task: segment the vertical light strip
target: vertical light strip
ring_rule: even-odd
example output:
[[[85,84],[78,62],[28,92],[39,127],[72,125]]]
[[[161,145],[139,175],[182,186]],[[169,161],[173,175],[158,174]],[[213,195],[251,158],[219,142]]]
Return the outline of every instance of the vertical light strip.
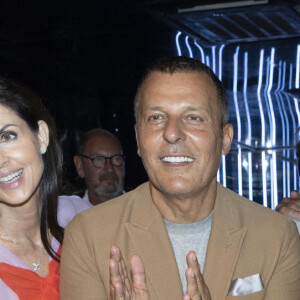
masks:
[[[220,182],[220,166],[217,172],[217,181]]]
[[[236,49],[234,56],[234,67],[233,88],[233,96],[234,102],[237,121],[237,133],[238,131],[237,138],[238,142],[241,142],[241,121],[238,103],[237,91],[238,75],[238,63],[239,45]],[[238,191],[241,196],[243,194],[242,179],[242,160],[241,149],[240,145],[237,145],[238,149]]]
[[[223,186],[225,187],[227,186],[226,173],[226,156],[224,155],[222,155],[222,172]]]
[[[215,74],[216,74],[216,46],[212,46],[212,69]]]
[[[281,106],[284,118],[285,130],[285,145],[289,145],[289,121],[287,112],[286,107],[286,105],[283,100],[283,95],[287,96],[281,92],[285,89],[286,77],[286,62],[284,62],[282,68],[282,78],[283,78],[280,90],[281,93],[279,94],[281,102]],[[284,179],[285,187],[283,195],[283,197],[285,197],[289,196],[288,190],[290,185],[290,179],[289,162],[288,160],[289,156],[289,149],[285,150],[284,151],[284,157],[288,157],[287,158],[286,162],[284,159],[284,167],[285,165],[284,174]]]
[[[288,101],[287,101],[289,108],[290,113],[292,120],[293,128],[292,132],[295,133],[297,128],[296,123],[295,117],[293,113],[293,109],[290,102],[290,97],[288,97]],[[294,164],[292,165],[293,169],[293,184],[292,189],[295,189],[297,186],[297,182],[296,178],[297,174],[297,168],[296,164]],[[293,64],[290,64],[290,72],[289,89],[293,88],[292,87],[293,77]],[[295,152],[293,158],[294,160],[296,157]],[[290,190],[289,193],[290,195]],[[291,158],[291,155],[290,156]],[[291,184],[290,185],[291,187]]]
[[[218,76],[220,80],[221,82],[222,80],[222,60],[223,50],[225,46],[224,44],[220,47],[219,51],[219,55],[218,59],[219,63],[218,68]],[[222,155],[222,172],[223,186],[225,187],[227,186],[226,173],[226,156],[224,155]]]
[[[300,45],[298,45],[297,48],[296,69],[295,84],[295,88],[298,89],[299,89],[299,85],[300,67]],[[296,115],[298,120],[298,128],[300,125],[300,113],[299,108],[298,99],[294,97],[294,102],[296,111]]]
[[[271,63],[270,74],[270,78],[268,92],[268,96],[269,104],[271,112],[272,128],[272,144],[274,148],[276,145],[276,133],[277,129],[276,126],[274,108],[272,99],[271,94],[272,86],[273,88],[274,72],[275,48],[272,48],[271,53],[271,58],[270,65]],[[273,201],[271,204],[271,208],[274,210],[278,203],[278,188],[277,177],[278,179],[277,172],[277,155],[276,151],[272,151],[272,163],[273,171],[271,177],[274,185],[273,186]]]
[[[218,76],[221,82],[222,80],[222,60],[223,50],[225,46],[225,44],[222,44],[219,50],[219,69],[218,69],[219,71]]]
[[[266,107],[267,114],[269,122],[269,135],[267,135],[268,139],[266,141],[266,147],[268,148],[272,147],[272,142],[271,140],[272,132],[271,111],[269,105],[268,96],[268,92],[270,75],[270,71],[271,67],[270,60],[271,60],[269,56],[267,56],[266,75],[265,86],[264,91],[264,95]],[[266,153],[265,151],[266,159],[266,164],[265,162],[266,170],[266,174],[268,174],[268,170],[269,171],[269,175],[270,176],[266,175],[266,178],[270,178],[269,183],[270,181],[270,198],[271,196],[270,202],[272,205],[273,201],[273,192],[272,194],[274,182],[272,179],[272,167],[273,169],[272,161],[272,157],[269,156],[270,152],[272,153],[272,151],[267,151]],[[267,186],[268,188],[268,183]],[[268,168],[269,165],[269,169]]]
[[[296,67],[295,86],[296,89],[299,89],[300,65],[300,44],[298,44],[297,47]],[[297,127],[294,132],[295,135],[297,130],[300,126],[300,114],[298,100],[295,96],[294,99],[294,101],[297,119],[298,119],[298,123]],[[300,186],[298,186],[298,181],[297,179],[299,175],[300,170],[298,170],[297,165],[297,164],[298,163],[294,164],[294,189],[297,191]],[[297,162],[297,156],[296,158],[295,156],[295,161]]]
[[[206,64],[209,68],[210,66],[210,58],[207,54],[206,59],[205,65]]]
[[[212,54],[212,69],[215,74],[216,72],[216,63],[215,50],[216,46],[212,46],[211,50]],[[217,173],[217,178],[218,182],[220,182],[220,165]],[[209,66],[208,63],[207,65]]]
[[[274,110],[272,100],[270,95],[272,88],[273,84],[274,70],[274,64],[275,48],[272,48],[271,51],[270,61],[269,76],[268,86],[267,93],[268,97],[267,99],[269,104],[271,120],[271,130],[270,134],[272,143],[272,147],[276,145],[276,128]]]
[[[284,147],[287,145],[286,142],[286,132],[284,116],[284,109],[281,104],[279,92],[281,91],[284,79],[284,76],[282,68],[282,62],[280,59],[278,66],[278,78],[277,87],[275,91],[275,96],[277,101],[279,114],[280,114],[282,138],[282,146]],[[283,150],[282,157],[283,155],[282,164],[282,185],[283,197],[287,197],[286,192],[286,164],[285,160],[286,150],[284,149]]]
[[[264,147],[265,145],[265,122],[262,104],[261,96],[261,92],[263,76],[263,67],[264,55],[264,51],[263,48],[260,52],[259,73],[258,83],[257,92],[257,96],[258,102],[261,121],[261,146]],[[267,207],[267,194],[266,173],[266,166],[265,151],[262,151],[261,156],[262,154],[262,175],[263,195],[263,205]]]
[[[251,146],[252,132],[251,121],[248,102],[247,94],[247,90],[248,68],[248,52],[244,52],[244,81],[243,90],[245,109],[246,113],[247,125],[247,133],[246,144],[250,146]],[[247,197],[251,200],[253,200],[253,188],[252,167],[252,153],[250,150],[248,153],[248,177],[249,187],[248,192],[249,196]]]
[[[297,46],[297,50],[296,65],[296,71],[295,84],[295,88],[299,89],[299,85],[300,69],[300,44],[298,45]]]
[[[185,39],[185,43],[189,52],[189,55],[192,59],[193,57],[193,56],[191,48],[189,42],[189,36],[186,36]]]
[[[181,31],[178,31],[177,35],[176,33],[175,41],[177,49],[178,56],[181,56],[182,54],[179,42],[179,38],[182,33]]]
[[[290,132],[289,119],[287,110],[289,110],[287,107],[286,103],[289,102],[289,98],[287,94],[285,93],[280,93],[282,108],[283,113],[285,122],[285,133],[286,131],[285,138],[286,142],[285,145],[289,146],[290,144]],[[286,157],[285,168],[284,178],[285,184],[285,192],[283,196],[284,197],[289,197],[290,195],[291,179],[290,180],[291,175],[290,168],[290,149],[286,149],[285,151],[284,149],[284,157]],[[283,78],[281,88],[281,92],[285,90],[286,81],[287,73],[287,66],[285,61],[283,64]],[[292,74],[292,67],[291,67],[289,75],[289,85],[291,84]],[[284,102],[283,96],[287,99]]]
[[[271,133],[270,131],[271,141],[272,147],[276,146],[276,126],[274,110],[271,94],[272,86],[273,86],[274,70],[274,65],[275,49],[273,46],[271,50],[269,73],[270,71],[267,93],[267,97],[269,105],[271,118]],[[274,210],[278,203],[278,198],[277,177],[277,158],[276,151],[272,151],[272,161],[270,179],[271,177],[271,208]]]
[[[271,114],[271,110],[269,106],[268,95],[269,83],[271,74],[270,72],[271,66],[271,62],[270,64],[271,58],[267,55],[266,76],[264,94],[265,101],[267,114],[269,123],[269,135],[267,135],[266,146],[268,148],[272,147],[272,127]],[[268,206],[272,206],[273,200],[273,198],[274,180],[272,180],[273,176],[273,169],[272,158],[273,157],[268,154],[272,154],[272,151],[266,151],[266,168],[267,178],[269,178],[269,183],[270,187],[271,188],[266,190],[271,192],[267,195],[269,196],[270,194],[270,202],[268,202]],[[267,189],[268,187],[268,180],[267,182]]]
[[[205,55],[204,51],[200,45],[195,41],[194,40],[194,45],[198,48],[201,55],[201,62],[204,63],[205,63]]]

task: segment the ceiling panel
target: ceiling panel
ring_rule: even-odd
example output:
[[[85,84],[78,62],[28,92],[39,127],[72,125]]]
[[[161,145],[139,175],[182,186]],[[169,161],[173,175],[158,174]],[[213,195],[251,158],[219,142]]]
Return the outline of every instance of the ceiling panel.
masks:
[[[253,6],[233,8],[228,9],[203,11],[203,10],[180,13],[168,13],[163,17],[174,26],[199,39],[207,44],[226,44],[233,43],[254,42],[267,40],[300,37],[300,18],[299,13],[290,6],[285,4],[278,5],[265,5]]]

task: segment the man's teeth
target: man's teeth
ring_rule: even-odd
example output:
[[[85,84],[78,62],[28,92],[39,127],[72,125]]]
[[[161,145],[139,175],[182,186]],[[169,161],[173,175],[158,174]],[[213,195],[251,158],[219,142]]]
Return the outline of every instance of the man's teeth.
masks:
[[[195,160],[189,157],[187,157],[181,156],[183,157],[177,156],[172,156],[170,157],[163,157],[162,160],[163,162],[176,163],[188,162],[192,162]]]
[[[14,182],[18,180],[23,170],[21,168],[20,170],[16,172],[4,177],[0,177],[0,183],[6,183],[6,184]]]

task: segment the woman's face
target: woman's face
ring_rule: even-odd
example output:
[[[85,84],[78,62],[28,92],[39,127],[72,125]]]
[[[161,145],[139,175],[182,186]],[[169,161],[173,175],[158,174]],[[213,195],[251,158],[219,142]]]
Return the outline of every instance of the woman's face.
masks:
[[[48,127],[44,121],[39,121],[39,131],[36,133],[31,131],[26,122],[20,118],[17,114],[5,106],[0,104],[0,203],[13,206],[21,205],[31,199],[36,199],[37,194],[44,167],[40,148],[48,146]]]

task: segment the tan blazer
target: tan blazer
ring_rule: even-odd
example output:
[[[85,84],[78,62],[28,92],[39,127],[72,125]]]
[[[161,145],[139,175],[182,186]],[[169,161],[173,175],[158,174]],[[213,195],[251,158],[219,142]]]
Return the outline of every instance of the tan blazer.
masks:
[[[162,217],[152,202],[149,190],[149,184],[145,183],[135,190],[115,199],[87,210],[76,217],[66,229],[62,255],[60,287],[62,300],[100,300],[109,299],[109,273],[108,266],[110,246],[114,243],[120,247],[128,268],[128,260],[131,254],[138,254],[142,259],[145,265],[147,284],[152,300],[182,300],[183,294],[179,275],[171,244]],[[233,299],[250,300],[256,299],[279,300],[293,300],[300,299],[300,238],[294,223],[280,214],[239,196],[231,191],[218,184],[217,195],[213,214],[212,227],[207,252],[204,271],[204,276],[211,293],[213,300]],[[237,278],[244,278],[259,273],[264,286],[261,291],[241,296],[227,296],[232,281]]]

